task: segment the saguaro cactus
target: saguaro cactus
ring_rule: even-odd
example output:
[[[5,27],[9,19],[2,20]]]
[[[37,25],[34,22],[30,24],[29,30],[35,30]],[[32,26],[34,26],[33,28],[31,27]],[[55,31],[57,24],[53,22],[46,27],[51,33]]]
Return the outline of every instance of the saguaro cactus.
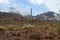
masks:
[[[32,9],[31,7],[31,12],[30,19],[30,23],[34,22],[32,20]]]

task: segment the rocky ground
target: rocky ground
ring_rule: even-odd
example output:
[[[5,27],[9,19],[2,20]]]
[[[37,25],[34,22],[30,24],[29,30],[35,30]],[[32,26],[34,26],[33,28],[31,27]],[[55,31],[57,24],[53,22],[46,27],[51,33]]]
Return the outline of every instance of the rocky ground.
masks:
[[[52,29],[41,29],[29,31],[30,30],[24,29],[26,30],[22,30],[12,31],[7,30],[3,31],[5,30],[0,30],[0,40],[60,40],[58,33]]]

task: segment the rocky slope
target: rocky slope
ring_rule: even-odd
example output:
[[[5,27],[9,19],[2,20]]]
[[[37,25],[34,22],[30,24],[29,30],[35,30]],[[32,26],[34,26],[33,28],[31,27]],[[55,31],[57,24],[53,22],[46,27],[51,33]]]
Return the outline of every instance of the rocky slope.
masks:
[[[10,13],[0,12],[0,40],[60,40],[60,22],[58,21],[50,21],[44,20],[46,21],[36,19],[32,19],[32,23],[30,19],[26,19],[20,15],[18,14]]]

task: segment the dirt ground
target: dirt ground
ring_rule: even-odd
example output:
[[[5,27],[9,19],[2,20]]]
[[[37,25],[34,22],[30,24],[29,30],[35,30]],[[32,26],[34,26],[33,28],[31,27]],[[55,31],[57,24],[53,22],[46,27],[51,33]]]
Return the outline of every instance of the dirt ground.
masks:
[[[24,30],[19,30],[15,31],[5,30],[0,30],[0,40],[60,40],[59,38],[60,38],[57,32],[52,29],[39,29],[30,31],[26,29]]]

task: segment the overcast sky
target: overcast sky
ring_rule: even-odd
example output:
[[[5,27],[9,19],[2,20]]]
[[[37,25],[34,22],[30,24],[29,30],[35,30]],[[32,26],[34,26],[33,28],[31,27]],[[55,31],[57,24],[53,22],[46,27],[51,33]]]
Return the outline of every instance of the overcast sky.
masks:
[[[56,12],[58,13],[60,9],[60,0],[0,0],[0,11],[9,11],[11,7],[12,7],[19,11],[20,13],[21,11],[21,14],[25,15],[30,13],[30,9],[31,7],[33,11],[33,15],[35,15],[39,14],[43,12],[51,11]]]

